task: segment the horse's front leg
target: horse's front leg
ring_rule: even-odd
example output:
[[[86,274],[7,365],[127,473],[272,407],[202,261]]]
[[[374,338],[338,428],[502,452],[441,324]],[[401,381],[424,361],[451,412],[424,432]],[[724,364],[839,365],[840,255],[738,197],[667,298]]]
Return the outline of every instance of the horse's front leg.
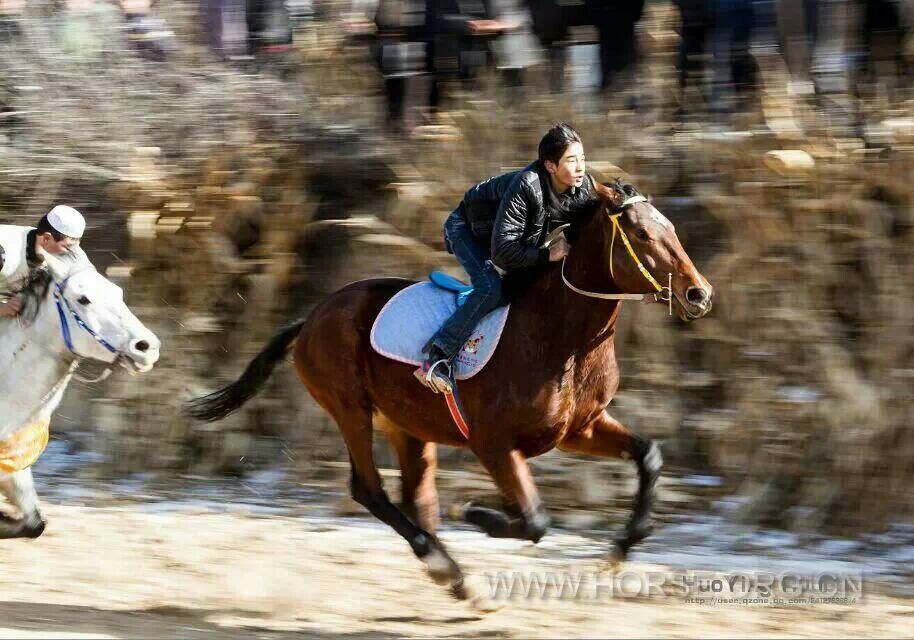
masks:
[[[41,535],[45,528],[46,522],[40,512],[37,495],[33,483],[31,468],[12,473],[0,473],[0,494],[6,497],[7,501],[21,511],[21,518],[15,519],[0,513],[0,539],[13,538],[36,538]]]
[[[662,457],[658,445],[651,440],[632,433],[623,425],[611,417],[606,411],[602,411],[582,430],[569,435],[557,445],[564,451],[598,456],[635,460],[639,475],[639,487],[633,503],[633,512],[622,536],[616,540],[616,547],[613,552],[613,561],[624,560],[630,548],[651,534],[650,514],[655,494],[655,484],[662,466]]]

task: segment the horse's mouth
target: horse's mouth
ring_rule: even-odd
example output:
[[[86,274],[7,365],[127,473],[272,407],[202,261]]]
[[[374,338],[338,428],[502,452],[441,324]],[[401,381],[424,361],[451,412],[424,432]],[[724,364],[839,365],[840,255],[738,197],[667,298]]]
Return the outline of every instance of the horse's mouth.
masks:
[[[678,294],[674,293],[673,298],[676,304],[677,315],[685,322],[691,322],[705,316],[711,311],[713,304],[711,299],[708,299],[707,303],[703,305],[697,305],[684,303]]]
[[[121,365],[132,375],[136,375],[146,373],[154,367],[154,362],[140,362],[126,355],[122,355],[118,360]]]

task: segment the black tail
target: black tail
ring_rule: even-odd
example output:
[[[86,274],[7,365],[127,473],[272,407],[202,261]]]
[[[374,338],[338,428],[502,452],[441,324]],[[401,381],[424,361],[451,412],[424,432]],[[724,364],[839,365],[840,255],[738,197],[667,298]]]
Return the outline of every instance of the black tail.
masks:
[[[306,320],[300,319],[282,328],[250,363],[239,379],[223,388],[210,394],[189,401],[185,407],[185,413],[198,420],[209,421],[220,420],[236,410],[260,391],[279,361],[283,359],[290,345],[300,332]]]

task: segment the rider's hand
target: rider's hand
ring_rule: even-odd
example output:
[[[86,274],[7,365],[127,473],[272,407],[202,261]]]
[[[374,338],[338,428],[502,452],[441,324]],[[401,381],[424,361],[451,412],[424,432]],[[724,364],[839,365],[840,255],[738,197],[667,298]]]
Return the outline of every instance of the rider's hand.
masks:
[[[508,25],[498,20],[482,19],[477,19],[466,22],[468,31],[473,35],[483,35],[496,34],[507,29]]]
[[[559,236],[549,247],[549,262],[555,262],[560,260],[567,256],[570,250],[570,246],[564,237],[565,236]]]
[[[377,28],[373,21],[363,20],[351,20],[343,23],[343,27],[350,36],[359,36],[373,34]]]
[[[17,298],[12,298],[5,303],[0,303],[0,317],[11,318],[18,316],[22,310],[22,302]]]

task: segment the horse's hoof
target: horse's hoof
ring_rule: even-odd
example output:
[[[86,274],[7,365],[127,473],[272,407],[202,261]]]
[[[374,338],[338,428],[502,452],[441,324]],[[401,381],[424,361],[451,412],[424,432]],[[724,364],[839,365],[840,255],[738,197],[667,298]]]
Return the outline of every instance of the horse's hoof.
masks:
[[[496,612],[503,608],[505,603],[497,601],[489,597],[480,595],[472,599],[470,603],[475,610],[481,613],[487,614]]]
[[[476,580],[468,579],[464,579],[454,583],[451,588],[451,592],[457,599],[469,602],[470,606],[478,612],[483,613],[492,613],[502,608],[504,604],[497,601],[487,595]]]
[[[601,568],[605,572],[614,573],[621,569],[622,566],[627,557],[627,552],[618,544],[614,544]]]
[[[36,538],[40,536],[45,529],[47,521],[41,516],[30,518],[15,519],[2,514],[0,514],[0,539],[31,538]]]
[[[23,529],[23,537],[32,538],[37,538],[43,534],[47,524],[47,520],[40,516],[34,520],[36,521],[26,523]]]
[[[445,553],[438,549],[433,549],[421,559],[426,564],[426,571],[434,582],[440,585],[446,585],[451,583],[460,576],[460,570],[453,561]]]
[[[10,539],[20,537],[20,533],[23,523],[24,522],[20,519],[13,518],[3,513],[0,513],[0,539]]]
[[[429,576],[436,584],[441,585],[448,585],[451,581],[450,576],[443,572],[430,569],[426,569]]]
[[[467,509],[472,506],[472,502],[468,501],[463,503],[453,503],[448,507],[447,514],[449,519],[457,521],[462,521],[464,520]]]

